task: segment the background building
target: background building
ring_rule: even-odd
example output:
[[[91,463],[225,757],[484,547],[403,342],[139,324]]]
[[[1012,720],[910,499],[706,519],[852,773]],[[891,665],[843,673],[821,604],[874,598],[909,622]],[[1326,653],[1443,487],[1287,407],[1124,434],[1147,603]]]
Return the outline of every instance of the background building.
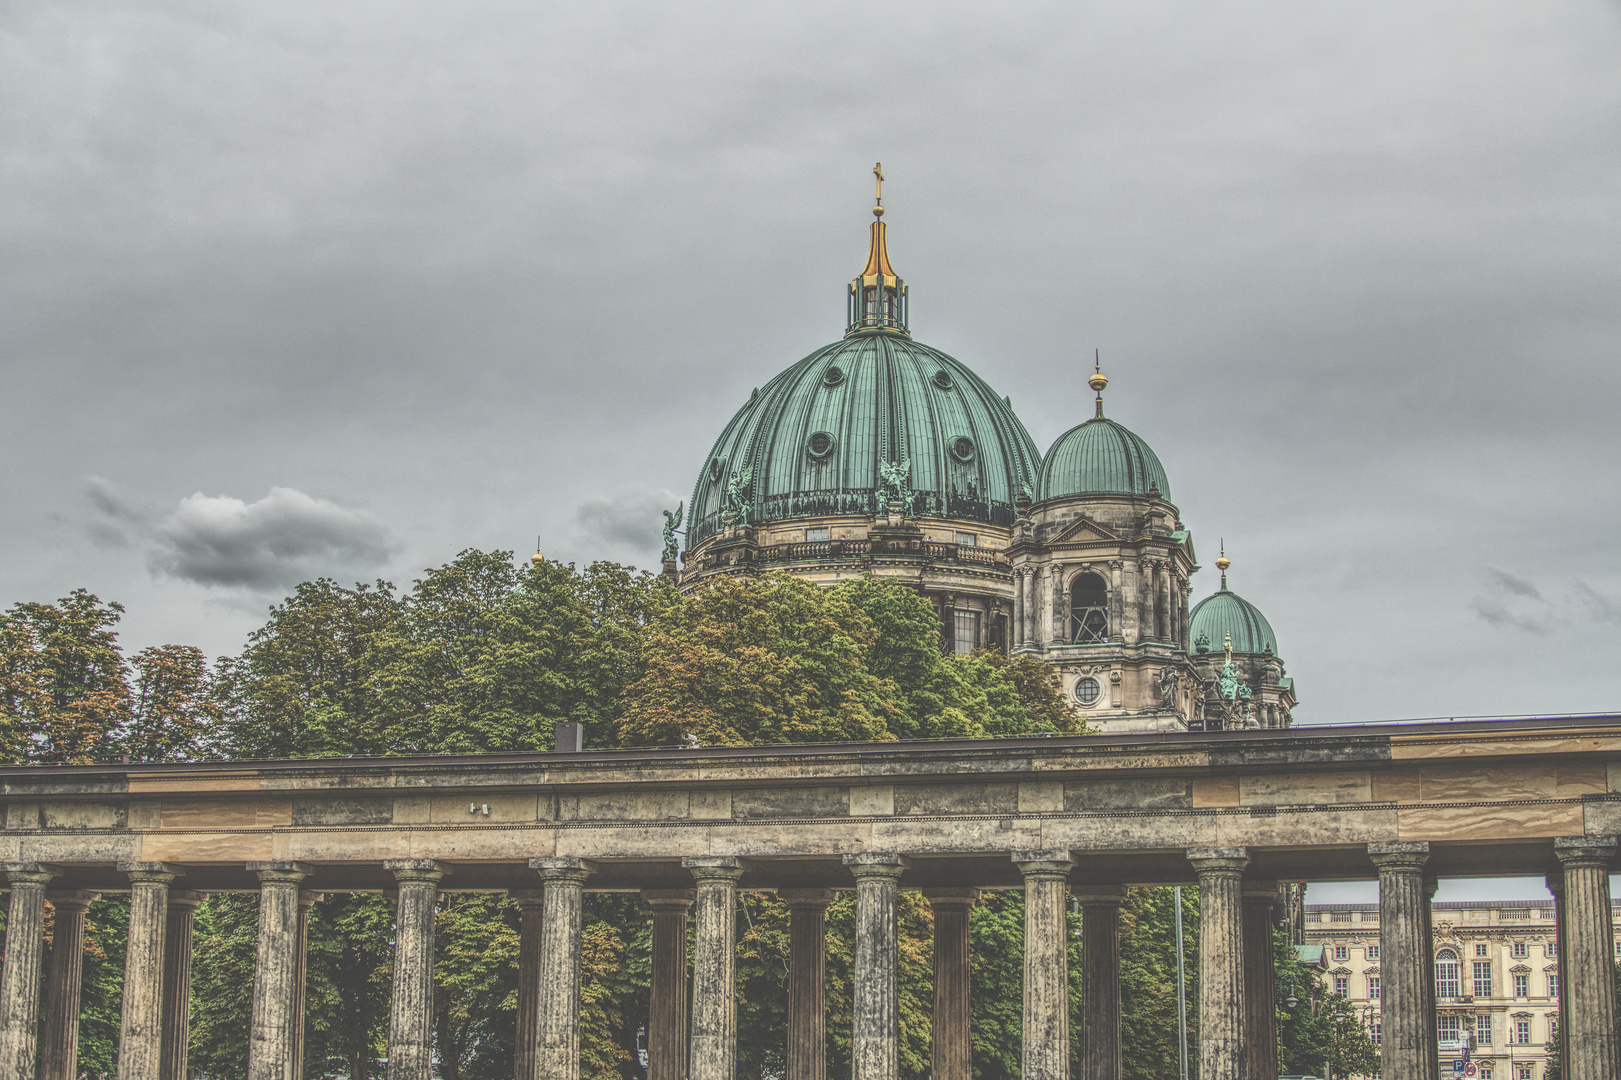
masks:
[[[1466,1040],[1478,1069],[1478,1080],[1544,1080],[1548,1045],[1557,1035],[1559,1003],[1559,960],[1553,899],[1521,901],[1441,902],[1433,905],[1438,1047],[1442,1076],[1453,1076],[1451,1064]],[[1375,904],[1305,905],[1304,942],[1323,946],[1323,980],[1328,991],[1345,996],[1361,1012],[1377,1038],[1380,1009],[1379,905]],[[1615,951],[1621,957],[1621,936],[1616,937]]]

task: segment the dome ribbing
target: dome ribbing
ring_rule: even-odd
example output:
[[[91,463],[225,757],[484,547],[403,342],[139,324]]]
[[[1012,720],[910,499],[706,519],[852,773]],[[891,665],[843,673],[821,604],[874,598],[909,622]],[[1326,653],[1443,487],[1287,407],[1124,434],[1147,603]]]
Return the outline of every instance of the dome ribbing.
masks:
[[[1236,594],[1224,588],[1201,601],[1190,613],[1189,636],[1197,652],[1202,640],[1206,651],[1221,654],[1228,634],[1234,653],[1266,654],[1278,655],[1276,638],[1266,618],[1257,608]]]
[[[1159,460],[1147,443],[1128,429],[1112,420],[1099,416],[1069,430],[1053,444],[1042,464],[1038,501],[1094,493],[1146,495],[1154,488],[1162,498],[1170,499],[1168,480]]]

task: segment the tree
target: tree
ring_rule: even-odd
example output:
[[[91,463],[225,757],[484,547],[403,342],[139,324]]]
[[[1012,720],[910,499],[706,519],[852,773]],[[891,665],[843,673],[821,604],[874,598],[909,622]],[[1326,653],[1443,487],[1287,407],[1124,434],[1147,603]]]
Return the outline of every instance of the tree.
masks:
[[[130,719],[121,744],[131,760],[145,762],[194,760],[202,754],[207,741],[218,727],[225,709],[213,693],[212,680],[202,651],[194,646],[162,645],[141,650],[133,659],[135,686]]]
[[[1336,1077],[1375,1075],[1379,1070],[1379,1050],[1373,1043],[1363,1015],[1343,996],[1329,992],[1315,974],[1300,964],[1286,935],[1279,931],[1274,935],[1274,954],[1276,997],[1279,1019],[1280,1067],[1289,1072],[1331,1072]]]
[[[0,759],[8,763],[86,763],[116,751],[120,730],[129,719],[131,704],[128,667],[118,645],[115,627],[125,609],[117,603],[105,603],[81,588],[52,604],[18,603],[0,615]]]

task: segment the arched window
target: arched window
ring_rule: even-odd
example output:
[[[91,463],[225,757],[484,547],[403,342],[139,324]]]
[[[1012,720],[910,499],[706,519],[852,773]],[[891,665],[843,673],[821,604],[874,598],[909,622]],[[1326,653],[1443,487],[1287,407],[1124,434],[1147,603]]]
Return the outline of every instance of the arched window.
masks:
[[[1456,953],[1449,949],[1444,949],[1436,954],[1435,967],[1436,994],[1437,998],[1456,998],[1460,996],[1460,967]]]
[[[1070,642],[1079,644],[1102,642],[1108,640],[1107,588],[1103,578],[1095,573],[1087,572],[1079,575],[1073,580],[1070,590]]]

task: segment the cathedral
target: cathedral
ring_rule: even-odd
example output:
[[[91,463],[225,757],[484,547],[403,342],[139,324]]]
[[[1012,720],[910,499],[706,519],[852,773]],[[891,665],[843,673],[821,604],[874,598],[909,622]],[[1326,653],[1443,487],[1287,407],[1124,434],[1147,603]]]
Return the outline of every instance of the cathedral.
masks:
[[[689,507],[684,553],[667,527],[664,570],[686,591],[713,575],[748,575],[780,571],[825,584],[861,574],[903,580],[932,602],[940,617],[942,649],[963,654],[987,646],[1038,657],[1056,670],[1065,692],[1093,727],[1108,733],[1289,727],[1295,696],[1270,625],[1258,609],[1228,589],[1225,551],[1218,560],[1221,589],[1193,606],[1191,577],[1198,569],[1192,535],[1174,502],[1165,470],[1147,441],[1104,414],[1105,375],[1093,366],[1094,413],[1041,453],[1010,404],[960,360],[912,338],[907,285],[890,266],[879,169],[878,183],[867,263],[847,288],[847,327],[841,339],[810,354],[759,387],[725,427],[700,471]]]

